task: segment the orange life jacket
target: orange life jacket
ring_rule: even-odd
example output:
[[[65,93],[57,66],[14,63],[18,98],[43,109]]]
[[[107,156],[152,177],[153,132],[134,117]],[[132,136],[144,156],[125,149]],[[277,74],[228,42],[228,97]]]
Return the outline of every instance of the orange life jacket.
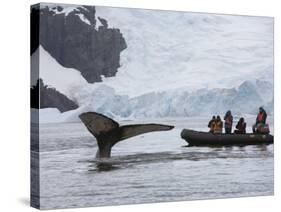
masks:
[[[214,124],[214,129],[213,127],[214,133],[222,133],[222,125],[223,125],[221,121],[215,121]]]

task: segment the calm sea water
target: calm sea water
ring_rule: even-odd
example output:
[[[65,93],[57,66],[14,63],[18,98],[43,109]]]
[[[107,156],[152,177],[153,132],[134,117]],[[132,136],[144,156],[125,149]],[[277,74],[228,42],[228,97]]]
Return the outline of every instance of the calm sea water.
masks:
[[[95,139],[81,123],[40,124],[40,205],[44,209],[114,205],[140,203],[218,198],[266,195],[273,195],[274,189],[274,150],[273,145],[265,146],[223,147],[219,148],[199,147],[184,147],[187,143],[179,137],[182,127],[207,131],[206,125],[209,119],[200,117],[187,119],[166,119],[152,120],[155,122],[172,124],[177,127],[170,131],[149,133],[125,140],[113,147],[111,159],[95,160],[97,145]],[[135,122],[127,120],[122,123],[130,124]]]

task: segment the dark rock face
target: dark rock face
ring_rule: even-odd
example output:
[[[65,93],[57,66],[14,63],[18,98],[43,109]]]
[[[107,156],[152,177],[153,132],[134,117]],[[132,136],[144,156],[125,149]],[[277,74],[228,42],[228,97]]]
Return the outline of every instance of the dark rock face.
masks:
[[[53,108],[51,107],[57,108],[60,112],[64,112],[70,110],[76,109],[80,106],[73,101],[69,99],[64,95],[55,89],[54,88],[50,88],[44,84],[42,79],[39,79],[36,85],[31,88],[31,107],[39,109],[40,108]],[[39,103],[39,97],[40,99],[40,106]],[[39,94],[39,90],[40,88],[40,92]]]
[[[101,75],[108,77],[115,76],[117,70],[120,66],[120,53],[127,47],[124,39],[119,29],[114,29],[108,28],[107,20],[98,17],[98,20],[101,24],[97,30],[96,27],[95,7],[91,6],[78,6],[74,9],[65,13],[64,9],[69,6],[64,5],[58,6],[49,4],[47,5],[39,4],[31,8],[31,55],[35,52],[40,44],[46,50],[63,66],[69,68],[74,68],[79,71],[86,80],[91,83],[101,81]],[[56,90],[52,88],[48,88],[40,78],[36,86],[31,87],[31,108],[41,108],[56,107],[62,112],[69,110],[76,109],[78,105]],[[40,106],[39,104],[40,97]]]
[[[30,90],[30,107],[35,109],[39,109],[39,85],[38,80],[36,85],[31,87]]]
[[[78,69],[84,78],[91,83],[101,81],[101,75],[108,77],[115,76],[117,70],[120,66],[120,52],[126,48],[126,43],[119,29],[108,28],[106,19],[98,18],[102,25],[97,29],[95,29],[96,24],[95,11],[95,7],[91,6],[81,6],[76,8],[67,14],[63,13],[64,6],[53,6],[55,7],[41,5],[40,14],[40,27],[39,42],[59,63],[65,67]],[[34,10],[34,16],[38,15]]]
[[[31,7],[30,20],[30,55],[31,55],[35,52],[39,45],[39,15],[40,17],[39,5],[33,5],[35,6]]]

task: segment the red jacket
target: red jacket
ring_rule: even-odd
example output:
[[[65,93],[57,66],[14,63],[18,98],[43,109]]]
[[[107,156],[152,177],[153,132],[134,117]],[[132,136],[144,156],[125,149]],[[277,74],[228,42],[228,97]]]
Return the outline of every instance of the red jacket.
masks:
[[[259,123],[265,124],[266,122],[267,115],[265,111],[261,111],[263,112],[259,112],[256,119],[256,124],[260,124]]]

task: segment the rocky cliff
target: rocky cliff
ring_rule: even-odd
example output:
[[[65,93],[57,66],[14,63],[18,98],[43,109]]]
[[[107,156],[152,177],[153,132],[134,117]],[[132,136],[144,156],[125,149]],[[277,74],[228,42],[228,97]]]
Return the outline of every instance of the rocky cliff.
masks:
[[[124,38],[119,29],[109,28],[105,19],[99,17],[95,17],[95,6],[79,6],[71,8],[70,6],[64,6],[40,4],[40,12],[34,8],[31,15],[35,18],[34,22],[36,25],[36,17],[39,17],[40,30],[39,31],[39,42],[31,42],[33,52],[37,47],[33,45],[42,45],[62,66],[69,68],[74,68],[80,71],[83,77],[90,83],[101,81],[101,75],[108,77],[115,76],[117,70],[120,66],[120,54],[127,46]],[[97,22],[99,22],[99,26],[97,26]],[[35,26],[33,30],[37,30]]]
[[[30,89],[31,95],[31,108],[51,108],[49,107],[57,108],[60,112],[64,112],[70,110],[76,109],[78,108],[78,104],[73,101],[69,99],[64,95],[53,88],[50,88],[44,84],[42,79],[37,80],[37,84]],[[40,96],[39,93],[39,89],[40,91]],[[40,97],[40,102],[39,100]]]
[[[110,77],[115,76],[120,65],[120,54],[127,46],[124,38],[119,29],[109,28],[106,20],[100,17],[96,17],[95,6],[89,6],[64,5],[50,4],[44,3],[33,6],[31,10],[31,56],[38,49],[39,45],[43,46],[46,51],[61,65],[67,68],[73,68],[81,72],[81,75],[90,83],[101,81],[101,76]],[[39,108],[39,84],[40,82],[40,108],[56,107],[62,112],[69,110],[76,109],[78,105],[54,88],[49,88],[48,85],[44,85],[43,80],[40,80],[37,84],[31,88],[31,106],[34,108]]]

